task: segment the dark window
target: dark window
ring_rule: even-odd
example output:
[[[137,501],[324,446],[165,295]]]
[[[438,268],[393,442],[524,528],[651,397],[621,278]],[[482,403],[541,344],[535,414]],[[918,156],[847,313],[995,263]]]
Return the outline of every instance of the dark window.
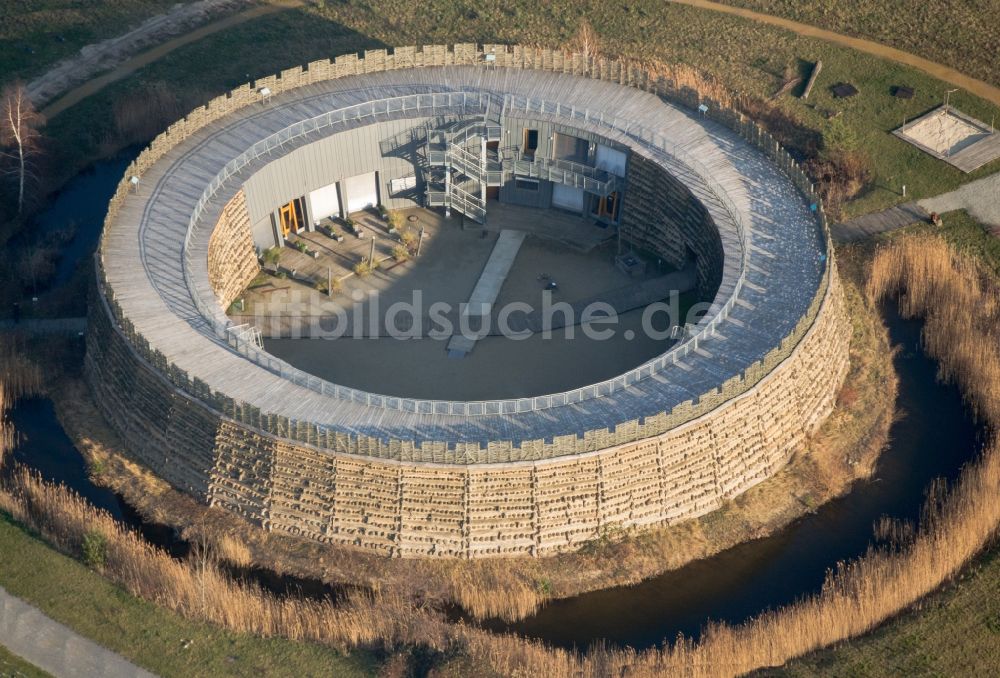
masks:
[[[517,189],[535,191],[539,190],[539,183],[537,180],[527,179],[523,179],[519,178],[515,180],[515,185]]]
[[[570,135],[558,133],[553,137],[553,159],[573,161],[579,163],[587,163],[589,152],[589,143],[587,140]]]
[[[527,158],[533,158],[538,147],[538,130],[534,129],[524,129],[524,141],[523,156]]]

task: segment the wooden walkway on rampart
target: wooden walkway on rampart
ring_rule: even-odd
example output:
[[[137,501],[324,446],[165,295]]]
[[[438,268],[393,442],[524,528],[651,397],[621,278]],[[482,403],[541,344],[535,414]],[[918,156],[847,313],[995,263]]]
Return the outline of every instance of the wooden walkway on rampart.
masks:
[[[928,218],[928,212],[915,202],[904,203],[885,210],[861,216],[843,223],[831,225],[831,232],[834,239],[843,242],[851,242],[865,239],[878,234],[898,229]]]
[[[824,269],[823,240],[812,212],[788,177],[764,155],[728,129],[670,106],[651,94],[609,82],[543,71],[458,66],[372,73],[309,85],[275,97],[266,105],[252,106],[197,131],[144,173],[138,196],[129,196],[108,235],[106,269],[121,307],[140,333],[173,364],[218,391],[265,411],[350,433],[387,439],[471,441],[539,439],[616,426],[619,422],[654,416],[708,393],[764,357],[793,330],[813,300]],[[384,408],[319,393],[247,360],[218,341],[196,307],[184,276],[182,252],[188,218],[206,186],[226,163],[257,141],[298,121],[358,102],[410,93],[472,90],[528,95],[580,109],[596,107],[635,125],[628,135],[597,124],[576,123],[619,142],[668,169],[701,200],[719,228],[726,254],[722,283],[711,315],[730,297],[740,271],[739,238],[726,204],[730,201],[751,235],[746,284],[728,320],[680,365],[644,368],[647,378],[603,396],[545,409],[506,414],[453,414],[449,404],[422,403],[417,411]],[[274,152],[227,183],[210,202],[191,242],[195,265],[191,283],[207,299],[212,299],[205,263],[208,235],[223,206],[255,168],[319,137],[308,136]],[[697,163],[696,168],[677,156],[639,141],[636,134],[642,124],[664,136],[670,147]],[[725,202],[707,185],[709,180],[727,195]]]

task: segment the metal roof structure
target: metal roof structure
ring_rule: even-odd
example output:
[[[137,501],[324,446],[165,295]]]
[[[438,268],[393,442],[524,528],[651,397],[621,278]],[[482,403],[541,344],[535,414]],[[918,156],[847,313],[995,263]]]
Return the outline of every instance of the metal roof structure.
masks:
[[[284,92],[211,123],[177,145],[144,173],[139,193],[128,198],[103,239],[105,276],[121,309],[142,336],[171,363],[216,391],[266,412],[353,435],[387,439],[456,443],[535,440],[616,427],[619,423],[658,415],[719,387],[761,359],[791,333],[814,300],[826,269],[826,239],[813,208],[782,169],[736,133],[706,118],[671,105],[651,94],[610,82],[546,71],[468,66],[448,66],[398,70],[340,78]],[[725,257],[722,283],[711,308],[691,339],[615,379],[560,394],[516,400],[475,402],[422,401],[357,391],[321,381],[251,347],[232,348],[225,338],[227,320],[208,282],[207,241],[224,205],[252,173],[296,148],[339,131],[385,119],[447,114],[479,115],[497,105],[506,112],[587,129],[618,142],[667,169],[702,201],[720,231]]]

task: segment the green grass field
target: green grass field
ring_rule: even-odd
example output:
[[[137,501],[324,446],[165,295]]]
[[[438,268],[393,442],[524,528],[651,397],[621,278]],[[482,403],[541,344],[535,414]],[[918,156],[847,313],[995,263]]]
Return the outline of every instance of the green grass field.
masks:
[[[1000,72],[995,65],[1000,50],[1000,31],[995,30],[1000,18],[1000,4],[995,0],[924,0],[918,3],[908,0],[837,0],[833,2],[803,2],[799,0],[716,0],[721,2],[791,19],[849,35],[865,38],[901,49],[950,66],[976,78],[1000,85]]]
[[[937,194],[1000,168],[998,161],[968,176],[889,135],[889,131],[938,104],[947,85],[916,70],[772,27],[708,11],[647,0],[638,0],[625,9],[594,1],[580,4],[563,0],[547,3],[513,2],[498,8],[456,4],[446,0],[429,0],[419,5],[401,0],[388,0],[375,7],[361,2],[328,3],[256,19],[171,53],[127,79],[113,85],[50,122],[47,132],[66,156],[59,164],[70,171],[112,147],[143,141],[134,133],[116,128],[115,107],[125,102],[155,101],[152,116],[172,105],[185,109],[248,80],[315,59],[392,44],[470,41],[492,41],[560,46],[570,40],[584,17],[598,30],[606,53],[692,64],[719,78],[732,90],[767,98],[778,89],[787,70],[804,72],[817,58],[824,62],[823,75],[807,103],[787,94],[776,102],[781,109],[820,135],[830,131],[832,114],[848,129],[853,144],[870,156],[873,176],[870,185],[844,211],[846,217],[883,208],[902,201],[901,186],[907,185],[909,199]],[[958,92],[952,101],[965,112],[986,120],[1000,111],[982,100]],[[839,81],[852,81],[862,93],[851,99],[834,99],[829,88]],[[890,96],[893,85],[914,86],[918,94],[909,102]]]
[[[2,646],[0,646],[0,678],[45,678],[50,675],[9,652]]]
[[[994,549],[971,566],[954,582],[918,603],[914,608],[869,634],[833,648],[813,653],[790,663],[780,670],[763,672],[759,675],[787,676],[791,678],[822,676],[880,678],[902,676],[993,676],[1000,665],[1000,549]]]
[[[130,595],[76,561],[57,552],[0,514],[0,553],[16,555],[0,559],[0,583],[8,592],[37,606],[49,616],[102,645],[117,652],[158,675],[185,677],[197,675],[228,676],[365,676],[375,673],[376,665],[373,656],[359,651],[347,656],[317,645],[277,639],[264,639],[224,631],[212,626],[187,620],[174,613]],[[4,656],[0,654],[0,677],[5,677]],[[187,649],[182,648],[186,641],[192,641]]]
[[[8,0],[4,2],[3,19],[0,24],[0,80],[6,81],[18,78],[29,79],[43,72],[50,65],[77,52],[83,46],[125,33],[149,17],[166,12],[175,4],[184,4],[193,0],[102,0],[98,2],[79,0]]]

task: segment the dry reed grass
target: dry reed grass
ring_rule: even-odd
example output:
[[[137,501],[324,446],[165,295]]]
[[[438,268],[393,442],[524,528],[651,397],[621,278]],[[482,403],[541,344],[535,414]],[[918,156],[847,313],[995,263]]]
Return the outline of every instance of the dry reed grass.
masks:
[[[7,453],[14,447],[14,430],[6,418],[6,413],[10,405],[9,399],[4,384],[0,380],[0,469],[3,469]]]
[[[651,676],[656,675],[729,676],[783,663],[796,656],[868,631],[942,584],[986,545],[1000,524],[1000,442],[994,437],[978,462],[966,468],[953,488],[933,487],[920,528],[883,524],[878,531],[892,542],[830,573],[821,593],[786,608],[766,613],[739,627],[711,624],[697,643],[683,639],[665,647],[643,652],[597,646],[584,654],[558,650],[513,636],[497,636],[462,625],[448,625],[399,594],[352,595],[340,606],[292,597],[280,599],[258,588],[233,582],[207,558],[175,561],[64,488],[48,485],[21,468],[0,491],[0,507],[66,552],[79,553],[84,534],[97,532],[107,540],[104,574],[134,594],[189,616],[243,632],[319,642],[339,647],[412,644],[463,651],[481,668],[504,676]],[[924,339],[928,352],[939,360],[941,378],[956,381],[973,409],[995,435],[1000,416],[1000,305],[995,283],[975,261],[955,255],[942,240],[904,239],[876,253],[867,288],[870,301],[899,294],[903,314],[925,317]]]
[[[464,609],[478,619],[493,618],[516,620],[525,618],[538,610],[545,598],[544,586],[532,583],[520,576],[512,576],[510,561],[493,561],[473,562],[465,561],[453,563],[447,573],[450,586],[447,595]]]
[[[21,397],[40,394],[42,390],[42,372],[38,365],[26,358],[21,349],[21,339],[15,335],[0,336],[0,384],[4,390],[8,399],[6,407],[12,406],[14,401]],[[2,405],[0,411],[5,411]]]
[[[215,542],[216,555],[221,559],[233,565],[245,567],[250,566],[253,561],[252,555],[246,543],[226,534]]]
[[[670,83],[678,90],[690,89],[696,92],[702,97],[716,101],[724,107],[744,111],[748,105],[748,98],[743,95],[734,93],[731,88],[727,87],[719,80],[703,71],[684,63],[668,63],[658,60],[643,60],[625,59],[622,63],[646,70],[652,78],[657,79],[661,78]]]
[[[22,396],[39,394],[42,389],[41,371],[37,365],[25,358],[19,349],[17,337],[0,336],[0,468],[2,468],[7,454],[14,446],[15,432],[5,415],[16,399]]]
[[[17,521],[39,532],[46,540],[63,552],[80,555],[84,535],[97,533],[103,536],[107,551],[102,568],[103,574],[132,594],[168,608],[190,618],[207,621],[232,630],[266,637],[281,636],[295,640],[308,640],[344,649],[359,646],[395,646],[406,642],[440,648],[448,641],[444,624],[435,617],[417,609],[399,596],[351,594],[339,605],[296,597],[277,597],[256,586],[235,582],[218,568],[214,560],[196,551],[194,557],[185,561],[176,560],[144,540],[138,533],[124,528],[107,513],[94,507],[67,488],[46,483],[25,468],[15,468],[0,491],[0,507]]]
[[[925,318],[924,337],[926,351],[940,362],[940,378],[958,383],[971,407],[994,435],[980,459],[965,469],[950,491],[940,483],[932,487],[920,526],[882,526],[880,532],[893,538],[888,546],[870,550],[863,558],[844,564],[829,575],[821,592],[789,607],[764,614],[739,627],[711,624],[697,643],[682,639],[670,646],[642,653],[598,648],[584,656],[548,649],[513,638],[470,639],[470,650],[504,675],[636,675],[731,676],[782,663],[815,649],[865,633],[935,589],[952,576],[993,538],[1000,522],[1000,440],[996,435],[1000,418],[1000,306],[996,283],[977,261],[954,254],[943,240],[910,238],[876,253],[866,291],[873,302],[890,295],[899,295],[902,314]]]
[[[921,316],[925,319],[923,334],[925,349],[940,362],[940,378],[958,383],[962,388],[968,403],[978,417],[994,429],[1000,422],[1000,342],[997,335],[1000,324],[1000,284],[977,259],[957,254],[941,237],[907,237],[879,250],[873,262],[867,291],[873,299],[898,294],[901,314],[908,317]]]

